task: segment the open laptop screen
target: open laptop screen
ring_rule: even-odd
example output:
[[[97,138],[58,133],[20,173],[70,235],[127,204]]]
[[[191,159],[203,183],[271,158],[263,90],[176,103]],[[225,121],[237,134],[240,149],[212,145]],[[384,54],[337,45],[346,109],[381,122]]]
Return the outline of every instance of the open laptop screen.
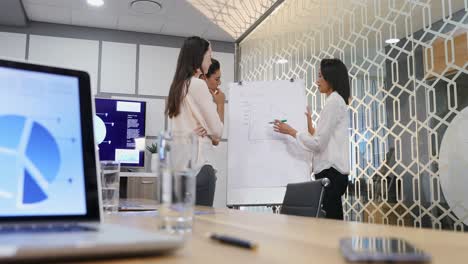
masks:
[[[85,174],[80,107],[79,77],[46,72],[28,70],[9,67],[3,67],[0,63],[0,201],[0,217],[27,217],[34,216],[38,217],[57,216],[87,215],[87,202],[85,190]]]

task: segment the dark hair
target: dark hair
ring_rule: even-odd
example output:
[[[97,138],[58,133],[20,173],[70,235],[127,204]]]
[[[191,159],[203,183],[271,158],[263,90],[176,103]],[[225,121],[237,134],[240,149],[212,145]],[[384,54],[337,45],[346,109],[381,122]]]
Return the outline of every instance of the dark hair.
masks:
[[[220,65],[219,61],[216,61],[218,60],[212,58],[211,60],[211,64],[209,68],[207,73],[205,74],[206,78],[210,78],[211,75],[216,73],[219,69],[220,71]]]
[[[193,36],[186,39],[183,44],[178,57],[176,69],[173,80],[171,84],[166,106],[165,112],[170,118],[175,117],[180,113],[180,108],[182,101],[187,93],[188,86],[190,85],[190,78],[193,76],[197,69],[201,69],[201,67],[205,53],[208,51],[210,43],[206,40],[197,36]]]
[[[333,59],[322,59],[320,63],[320,67],[322,76],[329,84],[333,90],[337,92],[344,100],[348,106],[350,95],[350,84],[349,77],[347,69],[345,65],[341,60],[335,58]]]

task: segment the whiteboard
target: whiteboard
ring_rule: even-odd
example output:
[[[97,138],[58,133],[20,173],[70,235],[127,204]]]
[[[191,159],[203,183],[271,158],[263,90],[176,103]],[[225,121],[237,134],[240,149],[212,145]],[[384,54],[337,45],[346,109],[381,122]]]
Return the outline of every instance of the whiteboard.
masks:
[[[282,203],[285,191],[285,187],[288,183],[301,182],[310,180],[310,154],[300,147],[292,136],[277,133],[273,131],[273,125],[269,123],[275,119],[284,119],[298,131],[306,131],[307,125],[304,113],[306,104],[305,89],[303,80],[289,81],[281,81],[245,82],[241,84],[235,83],[230,83],[229,104],[229,124],[228,159],[227,204],[233,205],[275,204]]]

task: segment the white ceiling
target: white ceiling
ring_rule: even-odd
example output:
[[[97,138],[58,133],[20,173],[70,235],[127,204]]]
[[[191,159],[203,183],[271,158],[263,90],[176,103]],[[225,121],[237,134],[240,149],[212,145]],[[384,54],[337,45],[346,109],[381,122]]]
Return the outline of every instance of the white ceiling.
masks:
[[[156,0],[163,6],[162,10],[154,14],[149,14],[137,13],[129,7],[132,0],[105,0],[105,5],[101,7],[93,7],[88,5],[85,0],[23,0],[24,7],[27,15],[30,20],[34,21],[93,27],[151,33],[185,37],[193,35],[199,35],[211,40],[215,40],[233,42],[236,38],[224,30],[186,0]],[[219,1],[229,2],[231,0],[216,0]]]
[[[237,39],[245,32],[266,12],[278,1],[276,0],[186,0],[189,2],[202,13],[217,25],[227,32],[232,36]],[[308,1],[312,0],[305,0]]]

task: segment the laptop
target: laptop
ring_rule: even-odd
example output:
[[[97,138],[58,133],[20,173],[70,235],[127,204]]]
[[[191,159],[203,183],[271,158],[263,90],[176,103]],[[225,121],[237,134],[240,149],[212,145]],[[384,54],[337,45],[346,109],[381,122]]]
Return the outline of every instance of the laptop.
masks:
[[[93,120],[94,110],[89,75],[85,72],[4,60],[0,60],[0,258],[0,262],[27,261],[68,258],[88,258],[125,255],[154,254],[170,252],[182,246],[183,238],[145,230],[103,223],[100,202],[100,181],[97,167],[99,163],[93,136]]]

